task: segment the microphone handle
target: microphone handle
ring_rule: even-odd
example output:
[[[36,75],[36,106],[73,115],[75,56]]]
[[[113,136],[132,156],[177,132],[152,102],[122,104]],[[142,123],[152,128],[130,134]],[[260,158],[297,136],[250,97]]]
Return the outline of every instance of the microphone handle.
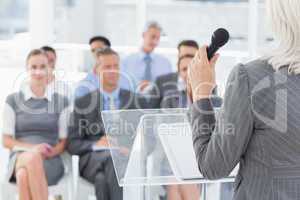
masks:
[[[208,60],[212,60],[211,59],[218,50],[219,48],[217,45],[216,47],[213,43],[211,44],[207,47],[207,52]]]

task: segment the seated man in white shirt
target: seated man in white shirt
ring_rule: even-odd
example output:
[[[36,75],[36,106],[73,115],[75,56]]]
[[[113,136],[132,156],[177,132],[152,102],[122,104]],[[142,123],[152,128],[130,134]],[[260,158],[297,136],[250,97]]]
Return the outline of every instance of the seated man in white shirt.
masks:
[[[100,82],[96,73],[95,72],[95,68],[97,57],[96,59],[96,54],[97,50],[109,47],[111,47],[111,43],[108,38],[107,38],[103,36],[93,36],[89,41],[91,56],[90,55],[88,61],[92,61],[91,62],[85,63],[87,70],[88,74],[87,75],[84,79],[79,82],[77,87],[75,90],[75,98],[79,98],[84,96],[87,94],[100,88]]]
[[[160,25],[156,22],[148,22],[146,26],[142,36],[143,36],[143,41],[142,45],[140,49],[137,53],[132,54],[127,57],[122,61],[122,66],[121,70],[122,74],[121,81],[121,86],[132,91],[145,93],[149,88],[149,87],[156,79],[159,76],[173,72],[171,64],[167,58],[159,54],[154,53],[155,48],[159,45],[162,29]]]

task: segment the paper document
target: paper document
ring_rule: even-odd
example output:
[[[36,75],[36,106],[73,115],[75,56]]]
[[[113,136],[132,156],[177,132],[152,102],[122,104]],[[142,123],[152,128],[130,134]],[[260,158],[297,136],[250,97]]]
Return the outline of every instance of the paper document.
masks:
[[[94,146],[93,149],[93,151],[98,151],[113,150],[119,150],[119,148],[118,147],[114,147],[100,146]]]

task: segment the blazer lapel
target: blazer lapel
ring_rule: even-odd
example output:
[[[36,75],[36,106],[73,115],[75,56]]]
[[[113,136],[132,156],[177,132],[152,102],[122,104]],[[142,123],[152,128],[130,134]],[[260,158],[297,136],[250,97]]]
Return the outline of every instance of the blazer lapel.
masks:
[[[171,104],[173,108],[175,108],[179,107],[179,104],[180,94],[178,90],[178,88],[174,93],[174,98],[171,98]]]
[[[179,107],[179,100],[180,96],[179,98],[180,95],[178,87],[178,73],[176,73],[174,77],[174,84],[175,82],[174,86],[175,84],[174,90],[175,88],[174,94],[174,98],[170,99],[172,100],[171,103],[173,108],[175,108]]]

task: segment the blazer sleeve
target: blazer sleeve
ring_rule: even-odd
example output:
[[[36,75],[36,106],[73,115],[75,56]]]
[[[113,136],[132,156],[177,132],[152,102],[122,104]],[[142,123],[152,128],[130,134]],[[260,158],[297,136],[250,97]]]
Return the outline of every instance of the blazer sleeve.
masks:
[[[78,155],[80,156],[86,153],[91,152],[95,141],[91,140],[90,140],[85,136],[88,134],[85,127],[88,125],[88,121],[85,117],[85,115],[80,112],[80,108],[82,108],[81,101],[81,99],[79,99],[75,101],[75,105],[74,110],[71,116],[69,128],[69,134],[67,140],[67,149],[70,154],[74,155]]]
[[[252,135],[254,121],[251,109],[251,101],[249,89],[249,83],[247,71],[243,65],[239,65],[234,68],[229,77],[227,83],[223,106],[219,111],[215,113],[212,105],[210,99],[201,99],[193,104],[190,109],[191,124],[193,135],[193,143],[199,169],[204,177],[210,179],[219,179],[228,176],[238,163],[245,152]],[[218,117],[214,117],[216,113]]]

